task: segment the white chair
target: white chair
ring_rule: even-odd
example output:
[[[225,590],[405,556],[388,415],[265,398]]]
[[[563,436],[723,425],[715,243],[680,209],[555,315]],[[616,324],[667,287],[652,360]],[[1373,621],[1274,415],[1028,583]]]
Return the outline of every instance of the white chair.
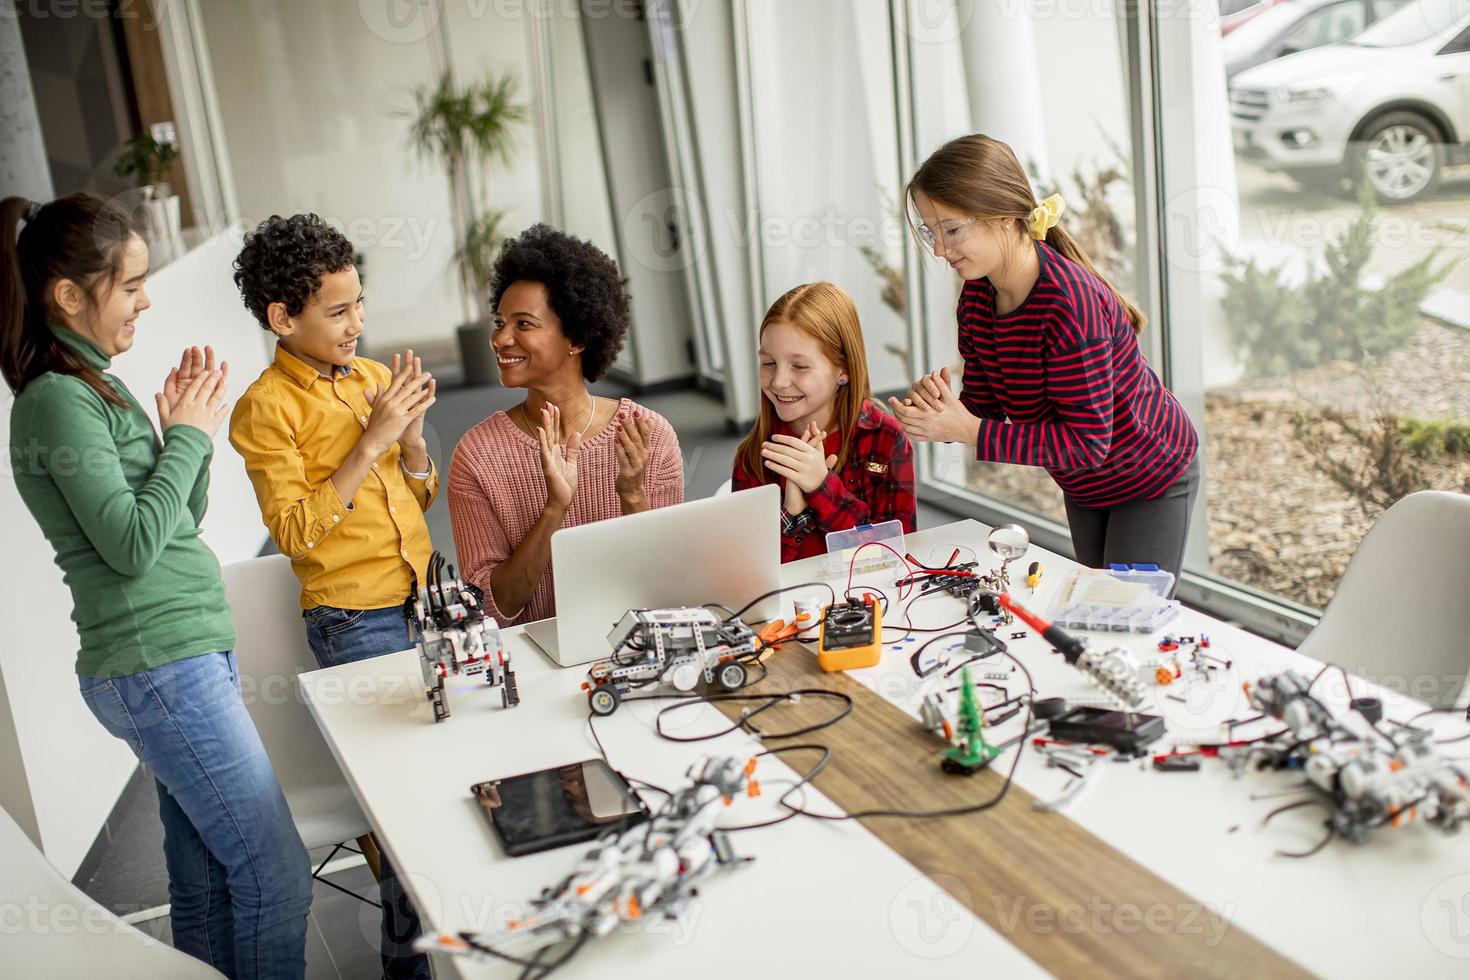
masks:
[[[1350,672],[1442,707],[1470,704],[1467,673],[1470,669],[1470,495],[1425,490],[1408,496],[1394,504],[1373,525],[1354,554],[1320,622],[1299,648],[1299,652],[1323,662],[1340,664]]]
[[[331,845],[334,849],[313,873],[317,880],[371,904],[378,904],[321,877],[322,870],[345,842],[368,836],[370,826],[300,695],[297,674],[319,668],[306,638],[299,606],[299,583],[286,556],[270,555],[230,564],[223,569],[223,578],[237,633],[235,652],[246,705],[272,763],[300,835],[308,850]],[[375,853],[366,855],[376,874]]]
[[[727,479],[718,487],[713,496],[717,496],[726,495],[732,493],[732,479]]]
[[[11,910],[0,946],[0,959],[5,977],[26,980],[59,977],[107,977],[119,980],[153,980],[164,977],[185,980],[217,980],[223,976],[204,962],[187,955],[123,922],[68,881],[30,840],[7,812],[0,810],[0,908]]]

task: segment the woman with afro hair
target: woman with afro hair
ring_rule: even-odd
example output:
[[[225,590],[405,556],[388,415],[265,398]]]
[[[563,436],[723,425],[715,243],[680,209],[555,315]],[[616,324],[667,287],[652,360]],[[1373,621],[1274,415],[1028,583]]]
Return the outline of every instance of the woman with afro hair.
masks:
[[[508,411],[497,412],[470,429],[455,448],[449,473],[448,496],[454,540],[464,578],[484,591],[488,611],[501,622],[528,621],[555,616],[550,539],[555,530],[679,503],[684,493],[682,462],[677,436],[667,420],[627,399],[593,397],[586,384],[604,376],[623,344],[629,327],[629,297],[617,264],[592,244],[539,223],[503,245],[488,283],[495,324],[491,339],[503,386],[526,389],[526,398]]]

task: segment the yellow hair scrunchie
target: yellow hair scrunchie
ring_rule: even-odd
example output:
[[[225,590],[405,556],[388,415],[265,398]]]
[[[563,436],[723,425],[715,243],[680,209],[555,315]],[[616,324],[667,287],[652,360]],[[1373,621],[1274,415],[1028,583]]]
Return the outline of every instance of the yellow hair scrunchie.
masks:
[[[1046,198],[1035,208],[1031,212],[1028,218],[1028,229],[1032,238],[1038,240],[1044,240],[1048,230],[1057,225],[1066,208],[1065,202],[1060,194],[1052,194]]]

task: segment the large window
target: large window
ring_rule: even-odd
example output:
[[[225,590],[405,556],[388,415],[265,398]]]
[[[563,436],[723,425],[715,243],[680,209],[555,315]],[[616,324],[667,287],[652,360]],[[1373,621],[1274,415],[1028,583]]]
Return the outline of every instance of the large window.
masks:
[[[1452,129],[1464,139],[1470,80],[1456,93],[1444,80],[1470,62],[1446,49],[1470,20],[1470,4],[1459,0],[1415,0],[1406,3],[1334,4],[1290,30],[1285,46],[1219,84],[1218,41],[1208,22],[1160,19],[1154,25],[1163,59],[1159,87],[1193,97],[1189,117],[1162,107],[1159,130],[1165,198],[1172,204],[1164,232],[1182,238],[1165,270],[1172,304],[1167,322],[1174,378],[1204,393],[1198,412],[1206,459],[1206,504],[1192,569],[1313,610],[1325,606],[1358,542],[1385,508],[1412,490],[1470,486],[1470,334],[1465,329],[1470,270],[1470,181],[1449,166],[1465,149],[1445,139]]]
[[[380,355],[408,344],[426,353],[452,352],[455,328],[478,314],[462,293],[453,261],[461,240],[451,213],[449,180],[443,163],[418,152],[409,141],[410,122],[417,109],[416,93],[433,87],[447,68],[460,87],[509,74],[516,80],[514,101],[529,108],[536,94],[528,63],[527,25],[520,16],[493,5],[405,5],[397,13],[382,6],[257,0],[251,3],[199,3],[200,27],[219,115],[220,155],[233,184],[235,213],[247,226],[275,213],[317,212],[344,232],[358,249],[367,300],[370,349]],[[543,201],[535,123],[529,120],[514,125],[507,159],[493,159],[464,178],[477,182],[484,209],[502,212],[499,233],[511,236],[542,216]]]
[[[798,284],[827,279],[853,295],[862,323],[873,386],[880,390],[904,385],[914,369],[904,326],[903,221],[896,196],[900,181],[888,0],[746,0],[745,11],[752,111],[754,118],[755,207],[740,219],[759,250],[757,318],[775,298]]]
[[[422,34],[397,35],[370,30],[353,6],[281,3],[202,4],[200,8],[240,219],[248,226],[272,214],[314,211],[343,231],[361,252],[370,343],[411,341],[447,334],[464,318],[448,265],[453,248],[446,177],[433,163],[420,163],[407,147],[407,122],[394,113],[411,109],[413,88],[431,84],[436,74],[428,43]]]
[[[1197,4],[991,4],[896,1],[906,18],[913,163],[951,136],[979,130],[1009,141],[1032,168],[1038,195],[1059,188],[1069,202],[1068,227],[1081,237],[1102,271],[1144,306],[1152,321],[1141,339],[1146,356],[1187,408],[1201,434],[1205,477],[1187,552],[1185,594],[1290,636],[1301,634],[1328,600],[1358,542],[1385,508],[1414,489],[1470,489],[1470,214],[1470,57],[1459,40],[1470,27],[1468,0],[1381,0],[1332,4],[1314,19],[1286,9],[1222,40],[1220,20]],[[977,466],[957,450],[933,446],[921,474],[926,488],[986,517],[1019,516],[1053,544],[1065,530],[1059,495],[1042,471],[1012,466]],[[933,364],[955,363],[953,304],[960,284],[914,249],[909,253],[924,303],[911,325]]]
[[[1138,199],[1135,190],[1133,135],[1136,125],[1130,106],[1124,26],[1107,5],[1050,5],[913,2],[905,5],[916,162],[951,138],[978,131],[1009,143],[1030,173],[1038,198],[1059,191],[1067,203],[1066,224],[1105,275],[1147,309],[1150,305],[1139,270]],[[1044,469],[974,461],[958,446],[933,446],[925,473],[929,487],[961,499],[984,497],[1032,523],[1062,528],[1066,522],[1061,493]],[[942,261],[915,249],[914,262],[924,282],[924,304],[917,323],[927,347],[920,372],[948,365],[956,379],[960,374],[955,307],[962,283]]]

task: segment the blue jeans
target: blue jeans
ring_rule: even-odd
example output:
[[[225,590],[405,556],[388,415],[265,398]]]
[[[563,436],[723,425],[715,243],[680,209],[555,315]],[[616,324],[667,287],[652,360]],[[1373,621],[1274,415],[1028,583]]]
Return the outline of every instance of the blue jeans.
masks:
[[[320,666],[329,667],[363,660],[408,649],[414,645],[409,639],[402,604],[396,606],[369,610],[355,610],[326,606],[313,607],[303,613],[308,642]],[[380,954],[384,976],[390,978],[430,978],[428,958],[412,952],[412,945],[421,933],[420,920],[390,864],[386,853],[382,853],[379,889],[383,912],[381,924]]]
[[[378,609],[358,610],[324,606],[316,606],[303,612],[308,642],[320,666],[329,667],[355,662],[411,648],[415,644],[409,639],[402,605]]]
[[[165,835],[164,847],[169,883],[174,947],[210,964],[230,978],[298,978],[304,976],[306,918],[312,895],[309,860],[258,734],[242,702],[233,652],[202,654],[126,676],[107,679],[79,677],[82,697],[104,728],[127,743],[155,777]]]

